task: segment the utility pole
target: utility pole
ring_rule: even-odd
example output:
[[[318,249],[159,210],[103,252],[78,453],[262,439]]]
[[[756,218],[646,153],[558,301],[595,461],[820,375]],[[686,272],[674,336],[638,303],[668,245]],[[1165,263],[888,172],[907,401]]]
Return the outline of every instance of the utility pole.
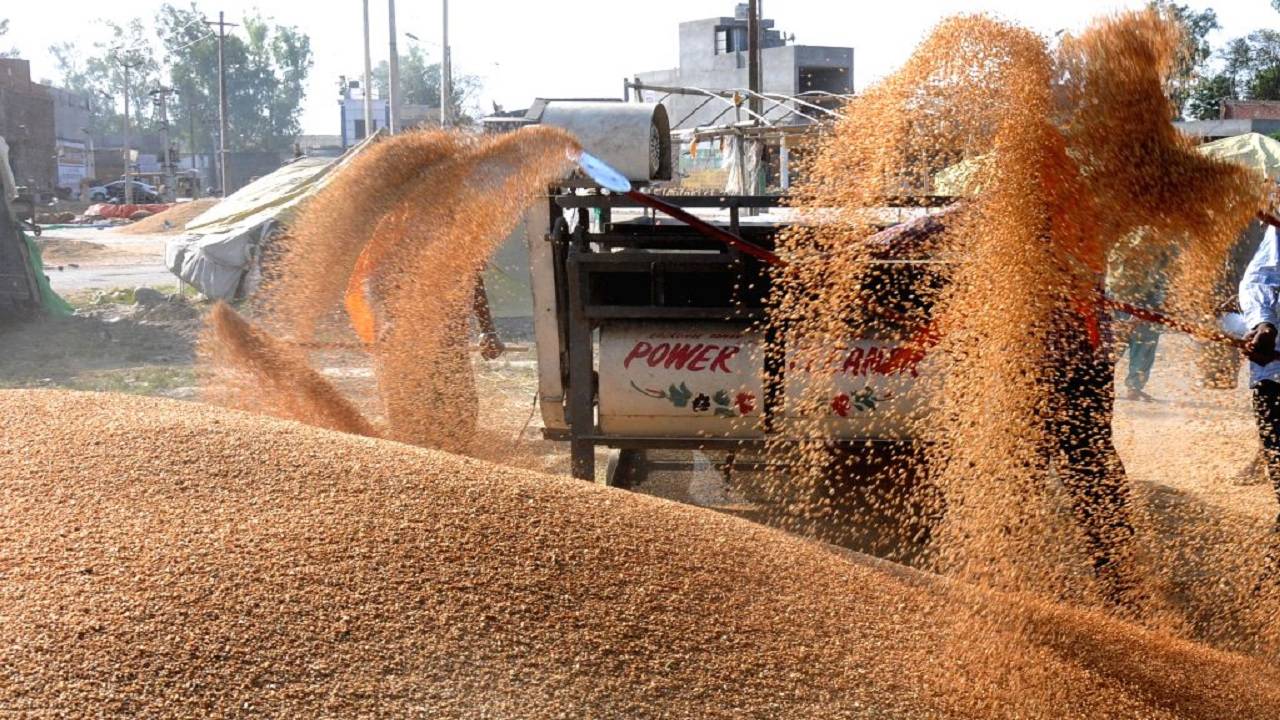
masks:
[[[451,123],[451,102],[452,98],[451,77],[451,54],[448,35],[449,18],[448,13],[449,4],[447,0],[442,0],[443,11],[441,76],[440,89],[441,93],[440,104],[440,123],[442,127],[449,127]]]
[[[224,198],[228,194],[226,152],[227,116],[226,82],[225,65],[225,31],[227,26],[234,27],[238,24],[225,22],[225,12],[219,11],[219,20],[215,23],[211,21],[205,21],[205,25],[218,25],[218,62],[219,84],[219,181],[221,193]]]
[[[202,178],[204,174],[200,171],[197,159],[197,152],[195,126],[195,114],[192,108],[192,99],[193,93],[186,94],[186,105],[188,109],[189,123],[189,142],[192,189],[192,199],[199,198],[201,190],[200,184],[197,179]]]
[[[370,33],[369,10],[369,0],[363,0],[364,56],[363,95],[363,116],[366,138],[373,133],[372,103]]]
[[[141,65],[140,61],[130,62],[128,58],[120,56],[121,48],[116,47],[113,53],[116,60],[123,68],[124,82],[124,146],[123,150],[125,190],[124,195],[125,204],[133,204],[133,182],[131,136],[130,101],[129,91],[130,81],[130,70],[134,67]]]
[[[756,115],[761,115],[762,103],[758,95],[761,91],[761,24],[759,0],[748,0],[748,87],[752,94],[749,100],[749,109]]]
[[[165,184],[166,190],[164,200],[168,202],[176,201],[176,192],[174,170],[170,149],[170,127],[167,112],[167,98],[173,91],[171,87],[159,86],[151,91],[156,106],[163,137],[163,157],[161,166],[165,176]]]
[[[389,131],[393,135],[399,131],[399,101],[400,97],[399,78],[399,64],[394,0],[388,0],[389,24],[389,75],[388,79]]]
[[[122,62],[124,73],[124,139],[125,205],[133,205],[133,186],[130,118],[129,77],[130,63]]]

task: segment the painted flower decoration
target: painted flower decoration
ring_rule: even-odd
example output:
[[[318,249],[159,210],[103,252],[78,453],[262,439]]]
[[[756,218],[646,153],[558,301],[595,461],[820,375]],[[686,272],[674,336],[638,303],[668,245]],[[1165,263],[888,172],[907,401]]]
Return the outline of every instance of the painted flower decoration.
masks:
[[[841,417],[848,417],[851,410],[851,400],[848,394],[842,393],[835,396],[831,403],[831,407],[834,413]]]

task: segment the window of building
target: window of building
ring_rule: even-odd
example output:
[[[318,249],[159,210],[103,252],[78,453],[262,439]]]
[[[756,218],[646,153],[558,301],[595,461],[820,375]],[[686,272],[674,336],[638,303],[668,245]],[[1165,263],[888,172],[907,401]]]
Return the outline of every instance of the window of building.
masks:
[[[716,39],[715,50],[716,54],[725,54],[737,52],[746,52],[748,48],[748,32],[745,26],[722,26],[716,28]]]

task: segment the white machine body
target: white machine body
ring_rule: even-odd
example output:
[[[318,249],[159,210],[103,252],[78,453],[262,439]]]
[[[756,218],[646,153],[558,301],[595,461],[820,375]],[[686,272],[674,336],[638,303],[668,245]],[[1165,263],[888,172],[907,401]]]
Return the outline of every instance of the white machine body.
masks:
[[[604,434],[637,437],[758,437],[762,432],[764,359],[760,334],[743,326],[725,323],[621,323],[606,325],[600,333],[599,366],[599,425]],[[927,383],[920,378],[933,376],[935,361],[926,355],[919,363],[901,362],[906,350],[893,341],[863,338],[810,354],[804,367],[795,355],[787,360],[784,412],[777,430],[784,431],[796,422],[796,409],[809,402],[812,411],[804,421],[809,428],[816,417],[833,438],[901,441],[911,439],[927,409]]]

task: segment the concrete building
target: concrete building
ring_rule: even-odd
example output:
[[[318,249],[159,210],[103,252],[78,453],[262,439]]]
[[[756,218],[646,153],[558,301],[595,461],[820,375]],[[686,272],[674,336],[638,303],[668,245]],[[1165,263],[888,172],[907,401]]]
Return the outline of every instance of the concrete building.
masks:
[[[342,85],[342,96],[339,100],[340,110],[341,146],[345,150],[379,129],[388,127],[390,122],[389,107],[385,99],[371,96],[372,127],[366,129],[364,118],[364,100],[366,89],[362,88],[360,81],[347,81],[344,77]]]
[[[59,88],[45,86],[53,101],[53,108],[57,163],[57,188],[73,197],[78,196],[82,183],[95,178],[95,168],[88,129],[91,119],[92,108],[90,100],[87,96]]]
[[[15,58],[0,58],[0,137],[4,137],[9,147],[10,164],[17,184],[34,192],[53,193],[57,183],[57,155],[54,116],[54,101],[46,87],[31,81],[29,61]]]
[[[359,81],[349,81],[343,80],[343,96],[339,101],[341,117],[340,121],[341,133],[341,149],[345,150],[379,129],[387,128],[390,123],[389,102],[381,97],[371,97],[372,126],[366,134],[364,119],[364,91],[360,86]],[[425,105],[400,103],[400,130],[423,126],[439,124],[439,109]]]
[[[684,22],[679,25],[679,66],[672,69],[636,73],[635,80],[644,85],[693,87],[709,90],[727,90],[748,87],[747,4],[738,3],[734,17],[718,17]],[[763,92],[794,96],[811,90],[847,95],[853,92],[853,48],[793,45],[793,39],[774,29],[775,21],[762,18],[761,85]],[[744,113],[739,117],[722,102],[705,103],[706,97],[672,95],[664,100],[674,130],[710,124],[725,124],[749,117]],[[797,118],[783,119],[784,113],[776,111],[768,116],[786,123],[802,122]],[[662,96],[661,92],[645,93],[645,98]]]

